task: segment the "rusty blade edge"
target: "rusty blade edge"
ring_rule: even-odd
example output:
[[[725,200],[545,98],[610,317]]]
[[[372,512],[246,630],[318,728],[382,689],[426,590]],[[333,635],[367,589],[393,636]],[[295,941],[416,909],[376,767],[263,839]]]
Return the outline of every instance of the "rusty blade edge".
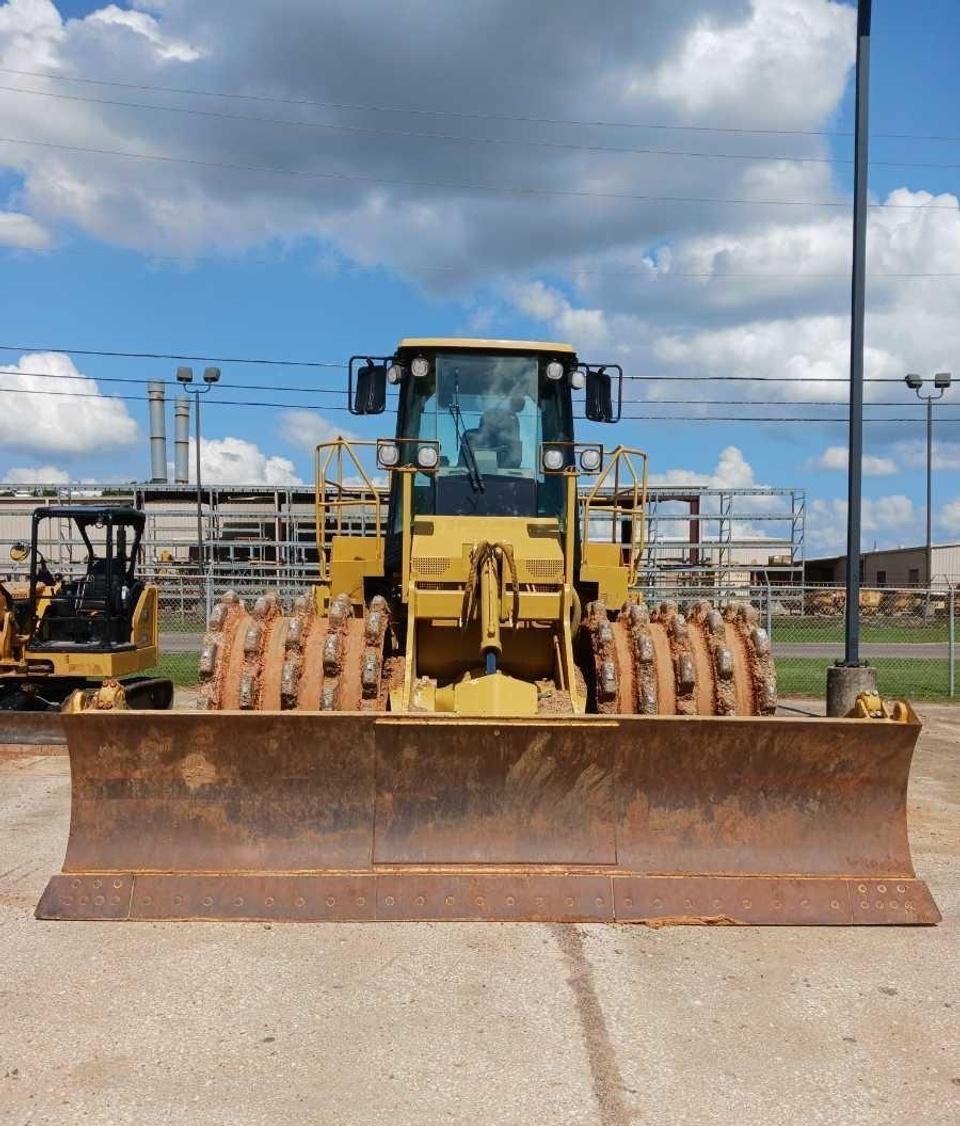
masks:
[[[93,873],[53,876],[38,906],[35,916],[45,920],[290,921],[483,921],[649,922],[755,925],[929,925],[941,920],[926,884],[918,879],[885,880],[876,878],[661,877],[579,873],[575,875],[478,870],[447,873],[406,871],[393,873],[366,871],[334,874],[241,876],[230,874],[156,875],[135,872],[109,877]]]
[[[445,875],[475,877],[508,876],[522,878],[599,876],[616,879],[679,880],[697,879],[723,881],[757,880],[775,883],[805,881],[812,883],[835,881],[858,883],[863,881],[916,882],[920,879],[915,873],[907,873],[900,869],[877,870],[865,875],[849,871],[832,873],[775,872],[659,871],[655,870],[633,871],[609,865],[519,864],[391,864],[382,863],[366,868],[304,868],[300,869],[222,868],[193,868],[189,870],[166,868],[140,868],[132,872],[128,869],[85,866],[81,868],[64,867],[60,875],[73,878],[122,876],[129,878],[167,877],[187,880],[197,878],[240,879],[312,879],[404,875]]]

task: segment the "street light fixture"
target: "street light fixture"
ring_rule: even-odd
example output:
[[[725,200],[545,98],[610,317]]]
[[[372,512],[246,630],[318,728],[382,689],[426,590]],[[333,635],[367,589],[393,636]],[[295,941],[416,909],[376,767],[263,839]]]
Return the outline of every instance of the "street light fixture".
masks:
[[[198,566],[202,574],[204,566],[204,547],[202,517],[201,443],[201,429],[200,406],[201,396],[209,392],[220,379],[221,371],[216,367],[206,367],[202,373],[203,386],[194,384],[194,374],[191,366],[179,366],[175,376],[186,392],[195,398],[195,442]]]
[[[925,381],[919,374],[911,373],[905,377],[906,386],[914,391],[919,399],[926,404],[926,524],[926,584],[928,591],[932,581],[932,465],[933,403],[941,399],[952,382],[951,373],[941,372],[935,374],[933,381],[935,393],[923,394],[922,390]]]

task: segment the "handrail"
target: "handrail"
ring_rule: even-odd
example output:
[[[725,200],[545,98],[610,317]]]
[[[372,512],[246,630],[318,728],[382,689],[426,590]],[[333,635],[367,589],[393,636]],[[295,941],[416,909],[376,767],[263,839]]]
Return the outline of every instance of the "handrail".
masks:
[[[381,514],[384,492],[372,480],[356,452],[359,447],[376,449],[377,441],[348,439],[339,436],[332,441],[318,444],[315,457],[315,489],[316,535],[321,582],[328,582],[333,536],[343,535],[344,514],[347,509],[372,509],[373,532],[370,538],[383,543]],[[332,531],[328,524],[328,517],[332,517],[334,525]],[[366,524],[361,514],[361,525]]]
[[[582,499],[582,541],[585,551],[590,540],[591,515],[601,513],[609,517],[611,541],[629,549],[627,562],[629,574],[628,585],[634,585],[637,581],[642,553],[646,545],[646,514],[648,479],[648,463],[646,453],[636,449],[619,446],[605,456],[603,468]],[[625,545],[617,538],[624,519],[630,521],[630,541]],[[640,459],[640,468],[636,465],[634,459]],[[612,486],[608,484],[612,474]]]

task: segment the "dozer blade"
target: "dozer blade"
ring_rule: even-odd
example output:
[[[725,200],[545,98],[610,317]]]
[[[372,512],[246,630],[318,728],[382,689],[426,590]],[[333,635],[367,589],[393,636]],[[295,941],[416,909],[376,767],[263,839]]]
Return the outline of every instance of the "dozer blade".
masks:
[[[36,911],[41,919],[686,921],[770,924],[935,923],[940,914],[910,861],[905,808],[908,773],[920,723],[865,720],[651,716],[494,720],[356,713],[122,713],[64,716],[73,778],[71,831],[63,873],[52,878]]]
[[[32,712],[0,711],[0,758],[21,754],[64,753],[66,741],[60,712]]]

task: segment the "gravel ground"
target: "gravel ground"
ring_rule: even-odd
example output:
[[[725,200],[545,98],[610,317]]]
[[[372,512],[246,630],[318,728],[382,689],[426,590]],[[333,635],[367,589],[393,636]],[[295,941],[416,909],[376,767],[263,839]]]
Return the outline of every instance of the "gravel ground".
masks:
[[[60,867],[67,830],[70,773],[64,756],[23,754],[0,760],[0,1121],[14,1123],[254,1123],[395,1124],[472,1123],[624,1126],[628,1123],[820,1124],[955,1123],[960,1121],[960,710],[929,706],[912,778],[911,815],[915,860],[946,917],[937,929],[673,928],[475,924],[307,925],[37,923],[31,913],[48,875]]]

